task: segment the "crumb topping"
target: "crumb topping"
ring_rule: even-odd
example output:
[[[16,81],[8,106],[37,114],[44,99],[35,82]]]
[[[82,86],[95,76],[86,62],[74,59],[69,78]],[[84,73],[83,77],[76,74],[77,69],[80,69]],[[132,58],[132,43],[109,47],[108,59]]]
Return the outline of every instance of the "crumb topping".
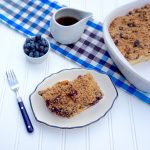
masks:
[[[109,30],[111,36],[115,44],[124,56],[128,61],[137,60],[142,56],[146,57],[150,57],[150,14],[150,4],[148,4],[144,6],[145,7],[135,9],[131,11],[125,16],[120,16],[114,19],[110,25]]]
[[[89,72],[88,74],[81,76],[81,75],[76,78],[75,80],[71,81],[66,80],[61,82],[56,83],[55,85],[51,87],[41,91],[39,91],[39,95],[41,95],[45,101],[47,107],[53,112],[60,116],[68,118],[77,114],[91,106],[95,105],[103,96],[103,94],[93,77]]]

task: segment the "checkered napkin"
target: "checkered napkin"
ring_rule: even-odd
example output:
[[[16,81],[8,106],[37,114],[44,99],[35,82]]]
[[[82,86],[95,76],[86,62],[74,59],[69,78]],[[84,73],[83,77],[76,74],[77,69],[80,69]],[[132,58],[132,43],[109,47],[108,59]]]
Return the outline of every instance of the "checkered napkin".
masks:
[[[58,9],[64,6],[57,2],[46,0],[23,0],[25,1],[19,0],[14,1],[12,0],[4,0],[0,2],[0,20],[5,23],[12,28],[27,36],[31,36],[37,34],[37,33],[41,34],[45,34],[50,41],[52,50],[77,63],[86,68],[94,69],[99,72],[108,74],[111,78],[115,85],[123,89],[129,93],[150,104],[150,95],[147,94],[138,90],[128,82],[120,72],[110,57],[105,46],[104,41],[102,35],[102,24],[93,20],[88,21],[85,31],[81,38],[77,43],[69,45],[62,45],[56,42],[52,37],[50,33],[50,29],[49,27],[50,23],[50,19],[54,12]]]

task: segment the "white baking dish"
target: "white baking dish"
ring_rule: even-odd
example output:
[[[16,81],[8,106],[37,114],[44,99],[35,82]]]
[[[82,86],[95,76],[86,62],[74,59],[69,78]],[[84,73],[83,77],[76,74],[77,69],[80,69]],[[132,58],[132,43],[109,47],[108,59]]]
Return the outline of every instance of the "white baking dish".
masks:
[[[110,24],[116,17],[120,16],[125,15],[130,11],[136,8],[139,8],[149,3],[150,5],[150,0],[139,0],[125,5],[118,8],[111,12],[106,18],[104,22],[104,30],[103,28],[104,34],[104,38],[107,48],[108,46],[108,51],[113,60],[123,74],[129,81],[131,83],[136,87],[141,90],[146,92],[150,93],[150,61],[143,63],[142,63],[135,65],[134,66],[129,64],[129,63],[124,57],[119,50],[115,45],[109,33],[109,28]]]

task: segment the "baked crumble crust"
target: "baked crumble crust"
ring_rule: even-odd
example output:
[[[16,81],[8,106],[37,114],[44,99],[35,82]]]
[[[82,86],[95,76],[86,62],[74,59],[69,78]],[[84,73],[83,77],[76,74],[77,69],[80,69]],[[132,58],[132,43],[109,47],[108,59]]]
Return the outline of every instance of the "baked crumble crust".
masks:
[[[114,19],[110,25],[109,30],[111,36],[115,44],[118,48],[120,51],[129,62],[133,64],[136,63],[143,61],[149,60],[150,58],[150,4],[148,4],[144,6],[145,7],[135,9],[131,11],[125,16],[120,16]]]
[[[81,112],[91,106],[96,104],[103,96],[103,94],[93,77],[90,73],[87,74],[82,76],[78,76],[75,80],[71,81],[66,80],[57,83],[53,86],[41,91],[39,91],[39,96],[40,94],[43,98],[48,108],[53,112],[60,116],[69,118]]]

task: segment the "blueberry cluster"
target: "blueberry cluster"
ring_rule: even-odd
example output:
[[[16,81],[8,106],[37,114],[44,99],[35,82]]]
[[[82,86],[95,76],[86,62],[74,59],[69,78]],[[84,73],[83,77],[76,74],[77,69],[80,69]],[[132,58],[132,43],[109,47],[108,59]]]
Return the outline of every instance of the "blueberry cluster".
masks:
[[[36,57],[40,57],[47,53],[47,52],[49,49],[49,45],[47,41],[45,40],[47,39],[42,38],[41,35],[36,35],[35,37],[31,38],[27,38],[25,43],[24,46],[24,51],[28,56],[38,58]]]

